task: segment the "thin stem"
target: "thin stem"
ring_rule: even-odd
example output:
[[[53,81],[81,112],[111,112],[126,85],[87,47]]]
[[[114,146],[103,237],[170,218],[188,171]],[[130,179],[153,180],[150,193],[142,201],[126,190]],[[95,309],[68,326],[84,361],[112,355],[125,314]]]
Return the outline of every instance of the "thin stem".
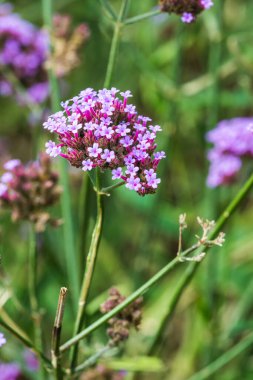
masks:
[[[107,187],[101,189],[101,193],[108,193],[113,190],[119,187],[120,187],[125,184],[125,181],[120,181],[122,182],[118,182],[117,184]]]
[[[124,25],[128,25],[133,24],[146,19],[156,16],[162,13],[160,9],[156,9],[158,10],[151,11],[134,17],[124,20]]]
[[[169,305],[167,314],[162,322],[155,339],[152,344],[149,351],[150,353],[154,353],[160,338],[165,328],[171,319],[175,311],[177,305],[183,293],[191,281],[195,274],[198,268],[198,263],[193,263],[189,266],[188,266],[181,278],[179,283],[178,283]],[[217,235],[228,219],[236,209],[240,203],[245,197],[253,185],[253,174],[251,176],[221,215],[216,223],[214,230],[209,235],[208,239],[211,240]],[[206,247],[205,252],[210,248]]]
[[[88,327],[61,346],[60,349],[62,352],[66,350],[88,335],[121,311],[139,297],[146,293],[146,292],[162,278],[180,262],[180,258],[176,257],[156,274],[145,283],[138,289],[112,310],[100,318]],[[196,249],[196,246],[194,246],[181,253],[181,256],[185,256]]]
[[[38,303],[37,294],[37,272],[38,268],[37,261],[36,237],[36,233],[33,225],[31,223],[30,227],[29,246],[28,269],[28,287],[30,303],[31,312],[33,323],[34,334],[34,338],[35,346],[42,350],[42,339],[41,320],[41,316]],[[40,362],[39,378],[45,378],[44,370]]]
[[[39,348],[35,346],[19,326],[16,326],[15,322],[11,320],[11,319],[3,309],[1,309],[0,312],[0,325],[2,326],[14,336],[27,347],[37,354],[47,365],[51,366],[51,363],[49,359],[43,354]]]
[[[217,359],[195,374],[188,379],[189,380],[203,380],[207,379],[216,372],[223,367],[228,363],[239,355],[244,351],[249,348],[252,347],[253,341],[253,334],[250,334],[240,342],[226,352]]]
[[[92,366],[106,353],[111,350],[112,350],[112,347],[106,346],[100,350],[90,357],[83,363],[76,367],[74,373],[77,374]]]
[[[75,344],[80,340],[84,338],[103,324],[131,303],[140,296],[147,292],[153,286],[171,270],[179,263],[179,259],[180,258],[176,257],[156,274],[133,293],[128,297],[120,304],[108,313],[103,316],[96,321],[64,344],[59,348],[62,352],[68,349]],[[222,214],[218,220],[214,229],[209,236],[209,240],[213,239],[216,236],[223,226],[245,197],[253,185],[253,173],[251,176],[237,194]],[[177,293],[177,296],[174,301],[173,311],[183,291],[188,284],[192,278],[196,270],[198,263],[194,263],[194,264],[190,266],[190,270],[187,268],[188,273],[180,287],[175,293]],[[192,247],[181,253],[181,257],[187,255],[192,251]],[[207,248],[205,246],[205,251]],[[201,252],[203,249],[201,247]]]
[[[117,20],[117,16],[112,6],[108,0],[100,0],[101,3],[105,8],[111,16],[113,20]]]
[[[96,174],[96,185],[97,193],[96,191],[97,203],[97,216],[96,221],[93,232],[89,251],[86,260],[86,265],[83,279],[82,286],[79,299],[78,310],[74,331],[74,335],[78,334],[82,327],[84,321],[85,315],[86,305],[91,283],[93,275],[96,259],[98,251],[101,234],[102,226],[103,213],[102,206],[102,196],[100,192],[100,188],[99,169],[97,169]],[[78,353],[78,344],[76,344],[74,348],[72,353],[71,364],[71,368],[72,372],[75,367],[77,361]]]
[[[118,49],[120,34],[121,30],[124,25],[123,20],[128,4],[129,0],[123,0],[119,14],[114,26],[114,32],[111,45],[107,67],[104,84],[104,87],[107,88],[111,85],[112,75],[115,63],[117,50]]]
[[[64,312],[65,300],[67,293],[67,288],[63,287],[60,290],[57,309],[55,318],[53,331],[52,336],[52,348],[51,352],[52,356],[52,365],[55,371],[55,379],[58,380],[62,380],[63,378],[63,374],[61,366],[61,357],[59,349],[60,345],[61,332],[63,316]]]
[[[77,260],[75,260],[76,254],[74,236],[74,232],[71,201],[68,174],[68,164],[63,158],[60,162],[60,181],[64,190],[61,197],[61,202],[62,214],[64,219],[63,230],[65,256],[68,276],[72,297],[73,305],[76,305],[78,301],[79,285]],[[51,91],[52,112],[56,112],[59,110],[60,100],[60,94],[58,81],[51,67],[48,71],[49,80]],[[52,15],[53,11],[52,6],[52,0],[42,0],[44,20],[44,23],[49,32],[52,30]],[[52,46],[51,51],[52,53]]]

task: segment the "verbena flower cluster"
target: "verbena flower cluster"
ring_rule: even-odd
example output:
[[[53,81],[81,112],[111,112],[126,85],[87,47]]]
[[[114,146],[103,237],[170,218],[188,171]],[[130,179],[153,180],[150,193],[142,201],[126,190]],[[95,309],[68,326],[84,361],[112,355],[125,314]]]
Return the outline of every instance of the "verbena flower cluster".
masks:
[[[197,15],[203,11],[208,9],[212,7],[213,5],[213,1],[211,0],[160,0],[160,4],[161,8],[162,11],[170,13],[174,13],[181,16],[181,20],[185,23],[190,23],[196,20]]]
[[[13,13],[10,4],[4,3],[0,5],[0,95],[6,96],[15,94],[15,87],[13,83],[17,79],[20,85],[28,92],[28,99],[20,98],[22,102],[30,102],[41,103],[47,96],[49,91],[46,72],[43,68],[43,64],[46,58],[48,51],[48,38],[46,34],[30,23],[24,20],[17,14]]]
[[[24,165],[17,159],[12,159],[4,164],[4,169],[7,171],[0,177],[0,206],[2,207],[11,209],[13,221],[23,220],[28,220],[34,224],[37,232],[44,231],[47,222],[57,226],[59,221],[52,219],[50,215],[46,210],[47,207],[53,205],[59,198],[61,191],[60,187],[58,185],[58,174],[52,171],[51,166],[51,162],[49,158],[46,154],[41,154],[38,160],[29,162],[28,164]]]
[[[110,344],[116,345],[125,340],[129,337],[130,328],[133,327],[138,330],[141,322],[142,316],[141,306],[143,301],[142,296],[133,302],[125,308],[115,316],[108,321],[110,327],[107,329],[107,333],[110,338]],[[118,305],[122,303],[126,298],[120,294],[120,293],[116,288],[112,288],[109,292],[109,297],[107,301],[101,305],[101,312],[106,313],[114,309]]]
[[[53,157],[60,156],[66,158],[72,165],[85,171],[89,171],[95,168],[112,170],[112,180],[119,179],[124,181],[127,188],[143,195],[155,192],[160,181],[156,173],[157,167],[161,159],[165,157],[165,152],[155,152],[156,146],[156,133],[161,130],[160,126],[147,125],[152,119],[137,114],[135,105],[128,104],[128,98],[132,96],[130,91],[120,92],[121,98],[115,95],[120,91],[114,88],[95,91],[89,87],[72,99],[61,104],[64,110],[51,115],[44,124],[44,128],[58,135],[58,144],[50,140],[46,144],[46,152]]]
[[[207,133],[207,140],[215,145],[208,153],[208,158],[211,164],[210,165],[207,181],[207,185],[213,188],[223,184],[229,183],[234,180],[242,165],[242,158],[247,157],[253,157],[253,135],[250,129],[253,122],[253,118],[238,118],[221,121],[216,128]]]

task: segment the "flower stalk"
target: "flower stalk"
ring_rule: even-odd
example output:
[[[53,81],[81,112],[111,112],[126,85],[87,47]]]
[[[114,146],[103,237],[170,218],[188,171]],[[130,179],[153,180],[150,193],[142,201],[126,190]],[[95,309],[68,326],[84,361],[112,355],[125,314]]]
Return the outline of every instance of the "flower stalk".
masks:
[[[58,380],[62,380],[63,378],[63,374],[61,366],[61,357],[59,349],[60,343],[61,333],[62,323],[64,311],[65,301],[67,293],[67,288],[63,287],[60,290],[57,309],[55,318],[53,331],[52,336],[52,344],[51,355],[52,365],[54,369],[55,373],[55,379]]]
[[[109,320],[110,319],[139,297],[143,295],[156,284],[180,262],[180,257],[184,257],[196,249],[194,246],[182,252],[180,256],[176,256],[175,258],[128,297],[122,303],[106,314],[61,346],[59,350],[63,352],[87,336]],[[253,173],[221,215],[216,224],[216,225],[208,237],[211,241],[221,230],[221,229],[249,192],[253,185]],[[173,305],[172,312],[173,312],[182,294],[194,275],[198,265],[198,262],[194,262],[187,269],[187,275],[184,276],[184,281],[178,285],[181,287],[175,290],[176,297],[173,300]],[[199,247],[198,255],[203,251],[203,247]],[[209,247],[205,247],[207,251]]]
[[[90,247],[87,256],[86,261],[86,265],[82,285],[79,299],[77,316],[74,329],[74,336],[80,332],[82,328],[84,322],[86,306],[88,296],[93,275],[95,266],[96,259],[98,251],[102,228],[103,213],[102,202],[102,195],[100,191],[100,177],[99,168],[96,171],[96,186],[97,208],[97,216],[96,221],[92,235]],[[78,354],[78,341],[73,349],[71,357],[71,369],[73,372],[77,362]]]
[[[33,224],[30,224],[29,248],[28,269],[28,287],[30,303],[31,312],[33,323],[34,335],[34,339],[35,345],[38,349],[42,350],[42,338],[41,319],[41,315],[38,302],[37,295],[37,274],[38,270],[37,257],[37,249],[36,239],[37,235],[34,228]],[[45,379],[45,375],[43,367],[40,361],[39,379]]]
[[[111,45],[107,67],[105,78],[104,85],[105,88],[109,88],[110,84],[111,84],[113,71],[115,64],[116,59],[116,55],[118,48],[121,30],[124,25],[124,18],[127,8],[129,1],[130,0],[123,0],[122,3],[120,11],[116,21],[115,20],[114,28],[114,32]]]
[[[60,167],[60,178],[61,184],[64,189],[61,199],[61,203],[62,213],[64,220],[63,228],[64,248],[66,260],[67,270],[70,286],[72,289],[72,296],[73,304],[76,305],[78,300],[79,285],[78,272],[77,260],[73,259],[76,257],[76,253],[73,228],[73,219],[71,209],[71,204],[70,189],[68,175],[67,164],[65,160],[61,160]],[[51,102],[53,112],[58,112],[60,101],[60,94],[58,81],[52,69],[48,67],[48,73],[51,92]],[[52,0],[42,0],[44,23],[50,34],[52,27],[52,17],[53,11]],[[52,45],[51,50],[52,52]]]

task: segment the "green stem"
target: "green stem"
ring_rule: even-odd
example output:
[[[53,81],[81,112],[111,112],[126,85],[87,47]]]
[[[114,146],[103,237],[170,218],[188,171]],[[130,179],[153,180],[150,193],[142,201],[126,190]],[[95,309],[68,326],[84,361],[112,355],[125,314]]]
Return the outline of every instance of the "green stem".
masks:
[[[156,9],[158,10],[148,12],[128,19],[124,20],[124,25],[128,25],[133,24],[146,19],[156,16],[162,13],[160,9]]]
[[[154,285],[170,271],[180,262],[180,258],[176,257],[156,274],[145,283],[138,289],[112,310],[103,316],[85,329],[80,333],[75,336],[60,347],[60,349],[62,352],[66,350],[88,335],[121,311],[125,308],[140,296],[144,294]],[[185,256],[196,249],[196,246],[194,246],[181,253],[181,257]]]
[[[113,8],[109,2],[108,0],[100,0],[100,1],[105,8],[108,12],[111,15],[112,19],[116,21],[117,20],[117,16]]]
[[[97,169],[96,174],[96,182],[97,212],[97,216],[96,221],[93,232],[89,251],[87,257],[85,270],[81,289],[78,306],[78,311],[74,329],[74,336],[79,333],[82,327],[84,321],[85,315],[86,305],[89,292],[94,270],[97,255],[98,251],[101,234],[103,213],[102,206],[102,196],[100,192],[100,188],[99,169]],[[76,365],[77,360],[78,356],[78,344],[76,344],[73,349],[72,353],[71,364],[71,370],[73,371]]]
[[[157,333],[157,335],[150,348],[150,353],[154,353],[160,338],[164,329],[167,325],[171,319],[175,311],[175,309],[184,291],[190,283],[196,272],[198,267],[198,263],[193,263],[188,266],[181,278],[176,288],[168,308],[168,311]],[[228,219],[236,209],[240,203],[245,197],[253,185],[253,174],[251,176],[221,215],[216,223],[214,230],[209,234],[209,240],[212,240],[217,235]],[[205,250],[207,253],[208,248],[207,246]]]
[[[125,181],[120,181],[122,182],[118,182],[117,184],[107,187],[101,189],[101,193],[108,193],[109,196],[109,192],[119,187],[120,187],[125,184]]]
[[[253,334],[250,334],[240,342],[226,352],[217,359],[207,366],[189,378],[188,380],[203,380],[207,379],[216,372],[247,349],[252,348],[253,342]]]
[[[105,346],[100,350],[90,357],[83,363],[76,367],[74,372],[77,374],[94,365],[104,354],[113,349],[111,348],[113,347]]]
[[[72,295],[73,304],[76,305],[78,301],[79,285],[77,260],[75,260],[76,254],[74,236],[73,219],[71,209],[72,211],[68,173],[68,163],[63,158],[60,162],[60,181],[64,190],[61,197],[61,203],[62,213],[64,220],[63,228],[64,246],[67,270],[71,293]],[[60,101],[60,94],[58,81],[52,69],[48,69],[48,73],[51,92],[52,111],[56,113],[59,109]],[[42,0],[44,20],[44,23],[50,33],[52,29],[52,0]]]
[[[122,310],[140,296],[147,292],[153,286],[171,270],[177,265],[179,261],[179,257],[176,257],[156,274],[122,302],[122,303],[106,314],[61,346],[60,349],[61,351],[65,351],[75,344],[80,340],[84,338]],[[240,190],[219,218],[214,229],[209,236],[209,240],[213,239],[216,236],[223,226],[245,197],[253,185],[253,173],[248,180]],[[183,291],[188,284],[192,278],[196,270],[198,263],[194,263],[194,264],[190,266],[190,269],[187,268],[188,274],[184,278],[184,282],[180,284],[180,287],[176,290],[177,296],[174,303],[173,311]],[[181,253],[181,257],[186,255],[192,251],[192,248],[189,249]],[[205,251],[207,248],[205,246]],[[200,249],[203,251],[203,248]]]
[[[20,328],[20,326],[16,327],[15,322],[14,323],[2,308],[0,311],[0,325],[2,326],[14,336],[27,347],[37,354],[44,362],[46,364],[50,366],[51,366],[51,363],[49,359],[43,354],[39,348],[34,345],[26,335]]]
[[[38,302],[37,295],[37,272],[38,268],[37,259],[37,254],[36,233],[33,225],[31,223],[30,227],[29,246],[28,269],[28,285],[30,304],[32,318],[33,322],[34,336],[35,347],[36,345],[41,351],[43,346],[42,341],[41,318]],[[45,378],[44,370],[41,362],[40,361],[39,378],[41,379]]]
[[[116,55],[119,43],[120,35],[121,30],[124,25],[123,19],[128,5],[129,0],[123,0],[122,3],[120,11],[114,26],[114,32],[111,45],[107,67],[104,84],[104,87],[107,88],[109,87],[111,83],[113,70],[115,65]]]

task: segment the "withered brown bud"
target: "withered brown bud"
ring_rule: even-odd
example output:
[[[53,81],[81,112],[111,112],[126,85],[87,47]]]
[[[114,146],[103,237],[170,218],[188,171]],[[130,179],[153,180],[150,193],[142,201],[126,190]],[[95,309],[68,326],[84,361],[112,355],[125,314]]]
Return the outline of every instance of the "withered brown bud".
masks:
[[[110,327],[107,329],[107,333],[110,338],[110,344],[115,345],[119,344],[119,343],[128,339],[129,335],[130,328],[133,327],[138,331],[141,321],[142,315],[141,308],[143,300],[142,297],[137,299],[108,321]],[[112,288],[109,292],[109,296],[108,300],[103,303],[100,308],[102,313],[106,313],[112,310],[126,299],[126,297],[122,296],[116,288]]]
[[[53,53],[48,59],[45,65],[47,69],[48,68],[53,69],[58,77],[62,77],[70,72],[74,68],[79,65],[80,61],[79,62],[78,52],[81,47],[88,39],[90,35],[89,27],[85,23],[81,24],[72,30],[71,25],[72,18],[68,15],[62,15],[58,14],[54,16],[53,23],[53,32],[51,37],[53,48]]]
[[[160,3],[161,11],[170,13],[174,13],[180,15],[181,15],[186,12],[193,14],[191,15],[196,15],[203,11],[205,9],[201,2],[201,0],[160,0]]]
[[[28,220],[33,223],[37,232],[40,232],[44,230],[47,223],[57,226],[60,224],[60,220],[54,220],[47,211],[47,207],[52,205],[58,201],[61,193],[61,189],[58,184],[58,176],[56,172],[52,171],[50,158],[45,153],[41,153],[38,160],[29,162],[25,166],[18,160],[11,160],[5,164],[6,171],[1,178],[4,183],[2,186],[4,190],[0,196],[0,206],[11,209],[12,213],[12,220],[16,222],[20,220]]]

